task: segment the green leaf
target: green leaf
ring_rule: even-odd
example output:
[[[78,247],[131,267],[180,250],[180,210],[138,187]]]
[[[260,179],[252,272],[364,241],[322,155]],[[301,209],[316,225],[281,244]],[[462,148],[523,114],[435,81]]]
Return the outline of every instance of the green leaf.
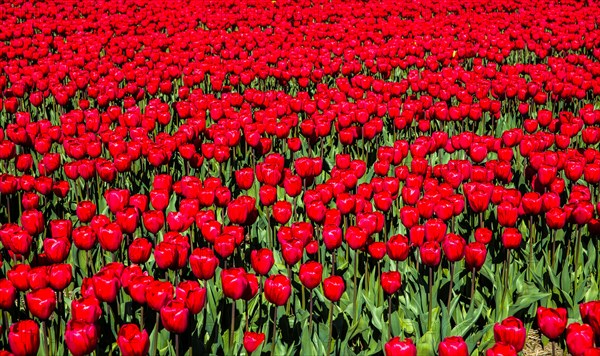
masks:
[[[417,344],[417,354],[420,356],[435,356],[435,345],[434,338],[432,332],[429,331],[422,336]]]

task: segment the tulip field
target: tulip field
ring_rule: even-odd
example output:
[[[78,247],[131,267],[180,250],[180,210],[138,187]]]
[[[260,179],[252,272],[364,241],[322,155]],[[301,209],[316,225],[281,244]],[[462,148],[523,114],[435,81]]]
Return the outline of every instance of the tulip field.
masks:
[[[474,0],[79,0],[17,0],[0,2],[0,356],[163,355],[355,355],[418,356],[600,355],[600,4],[594,1]]]

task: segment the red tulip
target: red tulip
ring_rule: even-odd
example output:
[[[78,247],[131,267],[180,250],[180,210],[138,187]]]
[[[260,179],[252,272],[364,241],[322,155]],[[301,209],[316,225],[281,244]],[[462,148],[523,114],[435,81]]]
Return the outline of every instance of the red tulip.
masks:
[[[523,349],[526,339],[527,332],[523,325],[522,320],[512,316],[505,319],[500,323],[496,323],[494,326],[494,338],[496,342],[502,342],[507,344],[513,346],[515,351],[519,352]]]
[[[114,213],[121,211],[129,204],[130,192],[126,189],[121,189],[111,188],[104,192],[104,197],[111,212]]]
[[[379,261],[379,260],[383,259],[386,254],[387,250],[386,244],[382,242],[374,242],[368,245],[368,251],[371,257],[375,258],[374,259]]]
[[[223,292],[225,296],[234,300],[237,300],[241,298],[244,292],[247,287],[248,283],[245,270],[242,268],[229,268],[221,271],[221,280],[222,284]]]
[[[236,183],[240,189],[248,190],[252,187],[254,180],[254,172],[252,168],[244,168],[235,172],[235,179]]]
[[[47,266],[41,266],[30,269],[27,274],[27,282],[29,286],[32,290],[36,290],[48,287],[49,283],[49,270]]]
[[[111,303],[116,301],[117,295],[121,287],[119,278],[113,273],[107,270],[98,272],[92,279],[94,294],[100,301]]]
[[[460,356],[465,355],[465,356],[469,355],[467,344],[465,342],[462,337],[456,336],[446,337],[439,345],[438,348],[438,352],[440,356]]]
[[[144,238],[135,238],[128,248],[128,255],[131,262],[135,264],[142,264],[148,261],[152,251],[152,243],[148,240]]]
[[[472,242],[467,245],[465,249],[465,261],[468,268],[471,269],[476,268],[474,269],[479,270],[483,265],[487,256],[487,251],[485,245],[479,242]]]
[[[116,213],[116,222],[120,227],[122,232],[126,234],[133,234],[138,226],[139,216],[137,208],[128,207]]]
[[[323,241],[327,249],[327,250],[331,251],[336,249],[340,247],[342,243],[342,230],[339,226],[333,225],[325,225],[322,232],[323,236]]]
[[[408,238],[402,235],[393,235],[389,240],[386,245],[387,253],[391,260],[398,261],[403,261],[407,259],[410,249],[409,241]]]
[[[518,216],[517,208],[510,203],[506,202],[502,202],[497,208],[497,216],[498,222],[501,226],[508,227],[514,227],[516,224]]]
[[[117,342],[122,355],[125,356],[142,356],[147,355],[150,347],[149,338],[146,330],[140,330],[139,326],[135,324],[126,324],[121,326],[118,333]]]
[[[301,240],[293,239],[289,242],[282,242],[281,246],[281,250],[283,258],[287,265],[292,266],[299,262],[301,260],[303,253],[303,244]]]
[[[92,296],[88,296],[73,300],[71,304],[71,316],[73,320],[78,321],[85,323],[95,323],[99,320],[102,315],[102,311],[100,303],[96,297]]]
[[[309,289],[313,289],[317,287],[322,281],[322,277],[323,267],[321,263],[314,261],[310,261],[301,265],[298,275],[300,280],[305,287]]]
[[[120,226],[116,223],[109,223],[99,229],[98,234],[98,240],[102,248],[108,251],[114,252],[118,250],[121,244],[123,239],[123,235]]]
[[[292,206],[289,202],[285,201],[278,201],[272,206],[273,217],[279,224],[284,225],[288,222],[292,215]]]
[[[401,285],[401,276],[399,272],[395,271],[388,272],[383,272],[381,275],[381,284],[382,288],[387,294],[392,295],[400,289]]]
[[[267,300],[277,306],[281,306],[285,304],[289,298],[291,294],[291,281],[285,276],[280,274],[278,275],[272,275],[265,281],[264,286],[264,293]]]
[[[161,321],[165,329],[173,333],[182,334],[187,330],[189,321],[190,313],[188,308],[186,308],[184,303],[180,301],[172,300],[160,309],[160,315]]]
[[[446,234],[447,225],[440,219],[429,219],[425,224],[425,239],[428,241],[434,241],[440,243],[443,239]]]
[[[97,239],[96,233],[94,231],[92,227],[88,226],[79,226],[73,230],[72,234],[73,242],[77,248],[86,251],[88,251],[92,249],[96,243]]]
[[[163,212],[168,207],[170,198],[170,191],[163,189],[154,189],[149,192],[150,202],[151,206],[158,211]]]
[[[72,281],[73,273],[71,264],[62,263],[64,264],[56,264],[51,266],[49,270],[49,283],[50,287],[56,291],[63,291]]]
[[[486,228],[477,228],[475,231],[474,236],[476,241],[486,245],[492,241],[492,238],[493,234],[491,230]]]
[[[25,291],[29,289],[28,275],[31,268],[28,264],[15,264],[7,273],[7,277],[17,291]],[[2,283],[0,283],[1,288],[4,292],[0,293],[4,297],[10,296],[10,288]],[[1,301],[0,305],[5,305],[6,301]],[[10,298],[6,299],[10,301]],[[1,308],[4,309],[4,307]]]
[[[410,338],[408,338],[403,341],[401,341],[399,337],[394,337],[386,343],[384,348],[386,356],[417,356],[417,349]]]
[[[56,307],[56,293],[52,289],[48,288],[43,288],[38,290],[30,292],[26,294],[26,301],[27,307],[31,314],[36,317],[43,320],[47,320],[54,311]]]
[[[537,310],[537,319],[538,325],[542,333],[547,337],[552,340],[557,339],[564,331],[567,325],[567,313],[566,309],[562,308],[546,308],[540,306]]]
[[[67,347],[72,354],[76,356],[83,356],[92,353],[96,348],[99,337],[98,330],[96,324],[84,323],[78,321],[70,320],[67,324],[65,332],[65,340]]]
[[[189,260],[191,269],[195,277],[199,279],[206,280],[213,278],[217,265],[218,267],[219,262],[218,258],[214,254],[212,249],[208,248],[196,248],[190,256]]]
[[[20,221],[22,226],[27,233],[33,236],[37,235],[44,231],[44,218],[41,212],[37,210],[27,210],[22,213]]]
[[[594,345],[594,333],[590,325],[586,324],[572,323],[567,327],[566,332],[566,340],[567,348],[570,354],[574,356],[582,356],[585,354],[586,350],[592,348]]]
[[[326,278],[323,282],[323,289],[325,297],[332,302],[336,302],[340,300],[341,297],[345,290],[345,284],[343,278],[339,276],[333,276]]]
[[[0,279],[0,309],[5,310],[10,310],[15,307],[15,303],[17,296],[17,291],[9,279]]]
[[[555,207],[546,212],[545,216],[548,227],[552,229],[561,229],[565,226],[566,222],[567,216],[566,212],[562,209],[557,207]]]
[[[431,267],[435,267],[440,263],[441,259],[441,251],[439,243],[432,241],[427,241],[421,246],[419,250],[422,263],[427,266]]]
[[[72,222],[69,220],[50,220],[50,227],[51,237],[55,239],[71,239],[72,227]]]
[[[16,356],[32,356],[37,355],[40,343],[39,326],[34,320],[22,320],[11,325],[9,330],[8,341],[12,353]]]
[[[67,258],[70,251],[71,244],[68,239],[64,238],[60,238],[56,239],[52,238],[46,238],[43,242],[44,251],[49,260],[53,263],[60,263],[64,262]]]
[[[259,250],[253,250],[251,253],[251,263],[252,267],[257,274],[262,275],[267,275],[274,263],[274,259],[272,251],[268,249],[264,248]]]
[[[174,292],[173,287],[171,283],[167,281],[162,281],[156,280],[150,282],[147,286],[145,290],[145,298],[146,302],[151,309],[155,311],[160,311],[167,303],[173,299]]]
[[[505,249],[515,249],[519,247],[522,241],[522,236],[518,229],[514,228],[505,228],[502,235],[502,243]]]
[[[256,350],[265,339],[265,334],[263,333],[258,333],[247,331],[244,334],[243,340],[243,344],[246,351],[250,354]]]
[[[199,283],[195,281],[183,281],[177,286],[176,291],[176,299],[184,302],[186,307],[188,308],[191,314],[196,314],[200,313],[203,308],[205,304],[206,298],[206,288],[200,287]]]
[[[496,342],[493,347],[487,350],[486,352],[486,356],[517,356],[517,352],[512,345],[501,342]]]
[[[442,243],[442,248],[447,259],[451,262],[455,262],[460,260],[463,258],[466,245],[465,240],[460,236],[455,234],[449,233],[445,237]]]

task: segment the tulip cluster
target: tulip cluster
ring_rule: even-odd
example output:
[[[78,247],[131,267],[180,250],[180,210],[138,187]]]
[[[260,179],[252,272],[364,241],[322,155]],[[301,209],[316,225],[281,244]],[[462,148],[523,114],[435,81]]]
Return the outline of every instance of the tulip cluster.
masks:
[[[0,335],[0,355],[111,354],[118,348],[121,355],[262,353],[428,355],[514,355],[524,350],[528,332],[541,332],[547,341],[577,356],[597,355],[600,344],[600,310],[597,293],[600,283],[600,108],[600,6],[595,2],[568,0],[546,4],[531,0],[484,1],[232,0],[205,1],[125,0],[118,2],[36,3],[18,0],[0,4]]]

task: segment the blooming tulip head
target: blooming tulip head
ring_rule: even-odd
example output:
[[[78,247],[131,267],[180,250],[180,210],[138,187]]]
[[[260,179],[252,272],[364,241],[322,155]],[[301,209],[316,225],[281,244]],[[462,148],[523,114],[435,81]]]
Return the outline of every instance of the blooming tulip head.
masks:
[[[567,325],[567,310],[564,308],[548,308],[540,306],[537,310],[537,320],[538,326],[543,334],[547,337],[552,340],[557,339],[564,331]]]

